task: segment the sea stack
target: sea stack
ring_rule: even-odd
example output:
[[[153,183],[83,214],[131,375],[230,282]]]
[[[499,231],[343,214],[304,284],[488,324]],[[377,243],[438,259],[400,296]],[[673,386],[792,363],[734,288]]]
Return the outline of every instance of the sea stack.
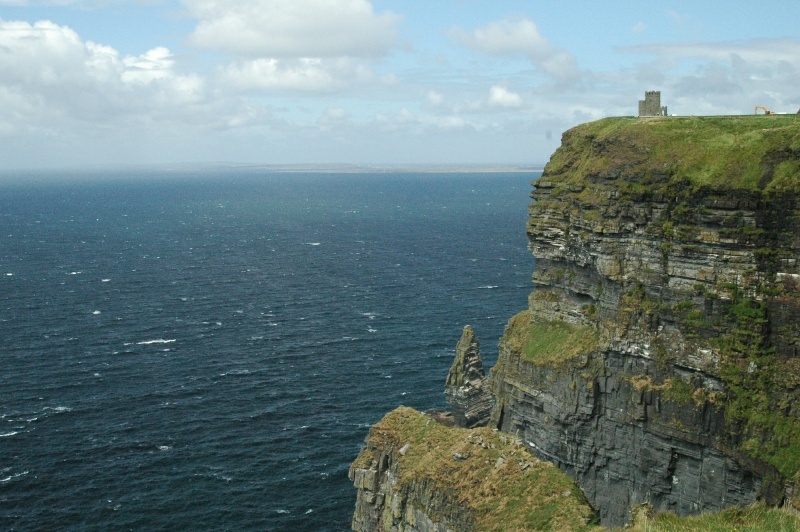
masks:
[[[463,330],[461,338],[457,344],[455,358],[447,377],[445,391],[446,400],[454,410],[455,424],[460,427],[470,428],[484,426],[488,423],[492,408],[492,398],[486,378],[480,353],[480,346],[471,326],[467,325]]]
[[[595,522],[607,527],[636,526],[641,520],[667,523],[685,516],[684,529],[709,530],[740,527],[745,514],[755,529],[772,530],[769,519],[784,520],[792,530],[800,525],[800,352],[800,120],[794,115],[728,117],[617,117],[584,124],[567,131],[540,178],[535,180],[527,227],[528,245],[536,261],[529,306],[511,318],[499,343],[497,361],[486,378],[471,327],[465,327],[444,392],[465,427],[485,423],[485,408],[493,404],[488,427],[471,430],[513,439],[530,454],[523,463],[548,463],[575,482],[577,498],[538,481],[555,509],[568,499],[578,505],[584,497],[596,516],[575,512],[584,521],[554,522],[538,500],[509,491],[496,506],[529,513],[515,526],[490,518],[481,499],[470,499],[478,480],[495,472],[462,467],[466,457],[498,446],[485,435],[443,431],[429,443],[411,463],[398,465],[396,478],[409,478],[386,494],[405,494],[412,479],[421,494],[409,504],[442,530],[566,530]],[[380,456],[401,453],[407,442],[424,442],[435,421],[406,437],[406,419],[387,416],[358,460],[379,472]],[[502,468],[510,453],[497,457],[482,456],[472,465]],[[383,529],[394,530],[425,521],[409,513]],[[485,489],[487,494],[512,485],[507,478]],[[356,481],[365,498],[372,495]],[[457,508],[440,502],[458,500]]]

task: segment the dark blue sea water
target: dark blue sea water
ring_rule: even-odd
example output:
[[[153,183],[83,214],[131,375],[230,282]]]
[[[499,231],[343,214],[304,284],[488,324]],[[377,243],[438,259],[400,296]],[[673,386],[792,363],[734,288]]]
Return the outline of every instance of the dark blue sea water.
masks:
[[[444,406],[442,388],[463,325],[472,324],[482,344],[487,368],[494,363],[497,341],[508,318],[525,306],[534,262],[526,250],[525,223],[532,174],[272,174],[251,170],[69,176],[0,183],[0,529],[269,530],[348,530],[356,494],[346,474],[371,424],[400,403],[422,409]]]

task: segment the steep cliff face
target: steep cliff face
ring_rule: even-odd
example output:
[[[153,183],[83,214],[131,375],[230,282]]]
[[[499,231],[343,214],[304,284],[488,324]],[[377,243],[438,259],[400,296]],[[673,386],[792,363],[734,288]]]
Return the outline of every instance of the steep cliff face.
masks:
[[[357,499],[352,526],[357,531],[409,531],[432,532],[486,530],[592,530],[595,516],[582,493],[571,480],[551,464],[538,460],[529,453],[518,439],[488,428],[469,430],[444,426],[428,416],[409,408],[401,407],[387,415],[371,429],[364,448],[350,469],[350,477],[357,489]]]
[[[568,131],[535,187],[528,226],[529,246],[536,258],[535,287],[526,310],[511,321],[501,342],[499,360],[490,375],[495,404],[491,420],[505,432],[519,435],[537,456],[554,462],[578,482],[606,525],[621,525],[629,519],[631,506],[644,503],[685,514],[746,504],[762,498],[773,504],[792,494],[800,463],[800,357],[800,121],[793,117],[606,119]]]

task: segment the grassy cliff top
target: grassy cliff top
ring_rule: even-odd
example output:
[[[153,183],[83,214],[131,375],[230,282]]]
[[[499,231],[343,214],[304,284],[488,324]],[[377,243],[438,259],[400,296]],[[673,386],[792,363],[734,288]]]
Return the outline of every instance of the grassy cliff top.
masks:
[[[767,116],[668,117],[645,118],[629,117],[608,118],[580,125],[564,133],[561,146],[554,154],[545,169],[541,182],[562,183],[576,185],[620,179],[629,186],[622,188],[634,193],[646,191],[649,185],[688,184],[692,186],[723,190],[768,191],[800,191],[800,115],[773,115]]]
[[[607,529],[591,524],[594,514],[579,488],[553,465],[534,458],[516,437],[485,428],[468,430],[443,426],[428,416],[408,407],[399,407],[388,414],[370,429],[367,445],[354,463],[353,467],[368,468],[383,454],[392,450],[398,466],[396,491],[416,482],[453,496],[452,503],[469,508],[476,530],[588,530],[601,532]],[[634,516],[633,532],[719,531],[723,530],[780,531],[799,530],[800,517],[788,510],[767,508],[758,505],[748,508],[733,508],[720,512],[681,518],[669,513],[650,517],[642,513]]]
[[[408,407],[398,407],[371,428],[366,446],[353,466],[366,467],[381,454],[392,448],[398,464],[398,490],[404,485],[434,485],[440,492],[454,494],[457,500],[451,501],[461,507],[467,506],[478,530],[599,530],[589,524],[594,518],[594,513],[579,488],[555,466],[533,457],[515,437],[485,428],[467,430],[444,426],[426,415]]]
[[[798,530],[800,526],[800,517],[790,510],[781,508],[769,508],[760,504],[744,508],[735,507],[719,512],[683,517],[668,513],[658,515],[654,518],[645,518],[641,517],[628,529],[632,532],[711,532],[734,531],[763,532],[789,532]]]

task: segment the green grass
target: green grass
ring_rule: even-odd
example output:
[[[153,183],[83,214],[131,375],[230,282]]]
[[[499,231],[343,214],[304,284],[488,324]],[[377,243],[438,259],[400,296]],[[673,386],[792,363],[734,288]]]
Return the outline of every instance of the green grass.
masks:
[[[605,530],[595,525],[595,515],[575,483],[550,463],[540,461],[531,455],[515,437],[485,428],[471,430],[446,427],[414,409],[400,406],[371,428],[367,443],[353,467],[369,468],[382,454],[392,450],[397,465],[395,491],[414,494],[417,487],[421,492],[431,487],[443,496],[436,498],[437,508],[422,508],[435,522],[444,515],[469,513],[472,529],[479,531],[508,530],[585,530],[598,531]],[[664,512],[650,518],[647,511],[637,512],[636,521],[626,529],[635,532],[719,532],[732,530],[756,532],[776,532],[800,530],[800,515],[787,510],[757,504],[746,508],[730,508],[723,511],[683,517]],[[463,459],[453,460],[454,453],[458,453]],[[422,504],[417,500],[410,500],[408,504]]]
[[[654,190],[666,190],[668,184],[687,183],[694,187],[723,190],[770,191],[800,191],[800,164],[797,159],[800,148],[800,116],[794,115],[764,116],[638,118],[626,117],[605,119],[581,125],[565,133],[564,142],[551,159],[542,178],[551,182],[585,186],[598,176],[620,178],[619,188],[623,193],[638,194]]]
[[[629,529],[633,532],[713,532],[733,531],[764,532],[788,532],[800,530],[800,516],[790,511],[777,508],[770,508],[760,505],[745,508],[732,508],[719,512],[702,514],[697,516],[685,517],[679,517],[670,513],[659,514],[655,518],[649,519],[642,518]]]
[[[432,486],[443,496],[438,509],[444,515],[452,515],[458,509],[466,509],[478,530],[597,530],[594,513],[575,483],[550,463],[540,461],[531,455],[517,438],[486,428],[469,430],[447,427],[410,408],[400,406],[371,428],[366,447],[353,465],[366,468],[384,452],[394,449],[394,457],[397,462],[397,483],[393,489],[398,492]],[[436,507],[425,511],[435,522],[439,516]],[[461,460],[454,460],[455,453],[461,456]],[[397,450],[404,448],[402,456]]]
[[[596,329],[590,326],[580,326],[561,321],[530,321],[530,311],[523,311],[511,319],[503,339],[507,343],[513,348],[521,352],[523,359],[540,366],[556,367],[577,357],[597,350],[600,344],[600,334]]]

